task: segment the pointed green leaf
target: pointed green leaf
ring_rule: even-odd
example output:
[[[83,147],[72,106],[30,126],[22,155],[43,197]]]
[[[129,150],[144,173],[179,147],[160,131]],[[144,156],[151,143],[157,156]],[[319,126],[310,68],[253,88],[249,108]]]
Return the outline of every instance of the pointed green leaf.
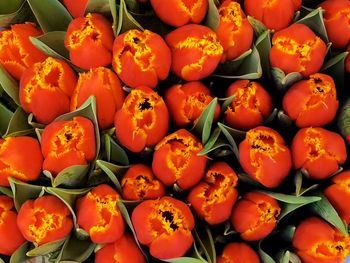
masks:
[[[200,228],[201,231],[194,230],[194,234],[196,246],[200,248],[203,251],[208,263],[216,263],[216,253],[214,241],[210,230],[208,225],[205,224],[203,228],[205,229]],[[198,225],[197,223],[197,227],[198,229]]]
[[[88,240],[79,240],[75,235],[71,235],[64,244],[61,252],[56,261],[61,262],[68,261],[81,262],[85,262],[90,256],[94,251],[96,244],[90,242],[92,241]]]
[[[217,127],[214,131],[211,136],[207,142],[204,146],[203,149],[196,155],[201,156],[205,155],[210,152],[211,152],[219,137],[221,132],[220,128]]]
[[[167,259],[163,260],[163,261],[171,263],[206,263],[208,262],[199,259],[188,257],[181,257],[179,258]]]
[[[121,187],[118,177],[120,178],[126,171],[129,167],[130,166],[120,166],[101,160],[97,160],[96,162],[96,166],[102,169],[107,175],[116,187],[119,193],[120,191],[121,193]]]
[[[117,36],[118,19],[117,9],[116,4],[116,0],[109,0],[109,4],[113,20],[112,24],[112,28],[115,36]]]
[[[50,242],[34,248],[26,253],[27,256],[32,257],[44,255],[46,255],[52,252],[59,250],[62,246],[65,241],[65,239],[61,239],[61,240]]]
[[[119,13],[119,18],[118,22],[117,35],[119,35],[129,30],[133,29],[144,30],[142,26],[136,21],[128,11],[125,2],[125,0],[120,0]]]
[[[300,73],[296,72],[293,72],[286,75],[285,74],[281,69],[277,68],[272,68],[271,71],[272,76],[277,88],[282,91],[286,91],[286,90],[288,87],[302,79],[303,79],[303,77]]]
[[[129,165],[129,160],[127,155],[123,148],[115,142],[115,140],[108,134],[104,134],[104,142],[106,154],[107,155],[106,157],[108,162],[115,162],[125,166]]]
[[[236,59],[227,61],[223,64],[219,64],[218,68],[217,68],[216,72],[224,72],[224,74],[231,75],[231,74],[234,75],[236,71],[238,71],[240,67],[246,58],[250,56],[252,52],[252,49],[250,49],[248,50],[242,54],[237,58]]]
[[[303,173],[299,170],[296,174],[294,178],[295,188],[296,188],[295,195],[297,196],[301,196],[308,192],[312,190],[314,190],[318,188],[319,184],[314,184],[310,186],[306,187],[303,187],[303,177],[304,177]]]
[[[5,134],[11,119],[14,113],[8,109],[7,108],[7,107],[0,102],[0,136],[2,136]]]
[[[271,70],[269,56],[270,51],[271,47],[271,32],[270,30],[266,30],[258,37],[255,43],[257,49],[259,53],[262,69],[264,74],[270,79],[271,75]]]
[[[296,227],[293,225],[289,225],[285,226],[282,230],[281,228],[281,234],[280,232],[281,239],[285,241],[290,243],[291,242],[292,242],[293,237],[295,233]]]
[[[86,7],[85,12],[85,14],[90,13],[101,13],[105,15],[110,15],[111,13],[111,7],[109,1],[110,0],[89,0]]]
[[[267,31],[267,27],[260,21],[251,16],[248,15],[247,17],[248,21],[251,25],[252,26],[254,31],[254,35],[257,37],[261,35],[263,32]]]
[[[9,197],[13,198],[13,194],[11,190],[12,189],[10,189],[6,187],[0,186],[0,193],[1,193],[8,196]]]
[[[1,64],[0,67],[0,84],[4,90],[14,102],[18,105],[20,105],[19,96],[19,86],[16,80],[10,76],[10,75]]]
[[[298,196],[290,195],[279,193],[272,192],[268,191],[260,191],[263,193],[280,201],[284,203],[295,204],[307,204],[307,203],[320,201],[322,198],[318,196]]]
[[[278,114],[278,110],[279,109],[275,108],[274,109],[270,115],[268,116],[264,122],[265,126],[268,124],[272,123],[275,119]]]
[[[209,0],[209,2],[208,11],[205,19],[204,24],[205,25],[210,28],[215,32],[216,32],[220,22],[220,17],[218,9],[216,3],[217,5],[217,1],[215,0]]]
[[[278,263],[302,263],[302,262],[299,257],[295,254],[287,250],[282,250],[278,255]]]
[[[10,121],[5,134],[4,133],[4,137],[9,137],[22,136],[31,134],[35,131],[34,130],[28,123],[28,116],[21,107],[18,107],[16,111],[14,113]]]
[[[44,124],[37,123],[35,120],[35,118],[33,114],[31,112],[28,116],[28,124],[35,129],[38,129],[43,130],[45,126]]]
[[[347,57],[349,52],[343,52],[325,62],[323,67],[320,72],[330,75],[333,79],[336,85],[337,90],[340,94],[340,92],[344,92],[346,90],[345,77],[345,61]]]
[[[231,146],[231,148],[235,155],[238,161],[239,159],[239,153],[238,148],[236,142],[236,140],[239,141],[243,140],[245,136],[245,132],[234,129],[227,126],[219,122],[218,125],[222,132],[225,136]]]
[[[232,96],[222,99],[218,99],[221,101],[223,101],[221,109],[221,114],[225,114],[224,113],[230,105],[234,99],[234,98],[233,94]]]
[[[278,110],[277,116],[278,124],[279,122],[280,126],[285,127],[291,127],[293,125],[293,121],[289,116],[284,113],[284,111],[280,110],[279,112]]]
[[[0,1],[0,27],[6,28],[12,24],[22,23],[28,21],[29,21],[30,13],[30,9],[28,5],[25,0],[4,0]]]
[[[264,188],[264,186],[263,186],[258,182],[254,180],[248,175],[244,173],[238,173],[237,175],[239,179],[239,181],[256,188]]]
[[[29,258],[26,256],[26,252],[28,251],[30,244],[29,242],[26,242],[18,248],[11,256],[10,261],[10,263],[20,263],[27,262],[25,261]]]
[[[49,171],[44,171],[44,174],[51,178],[52,182],[52,186],[55,187],[62,185],[70,187],[76,187],[83,186],[87,179],[86,175],[87,175],[89,169],[89,165],[75,165],[66,168],[59,173],[56,177],[53,177]]]

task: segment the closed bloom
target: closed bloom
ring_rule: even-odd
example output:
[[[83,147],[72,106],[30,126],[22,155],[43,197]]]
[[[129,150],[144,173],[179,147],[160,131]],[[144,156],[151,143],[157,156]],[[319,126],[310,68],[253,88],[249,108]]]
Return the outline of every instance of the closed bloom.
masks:
[[[217,257],[217,263],[258,263],[260,262],[259,258],[257,254],[250,246],[245,243],[241,242],[237,242],[233,243],[230,243],[225,246],[223,251],[221,255]]]
[[[71,15],[75,18],[83,16],[88,3],[88,0],[63,0],[63,3]]]

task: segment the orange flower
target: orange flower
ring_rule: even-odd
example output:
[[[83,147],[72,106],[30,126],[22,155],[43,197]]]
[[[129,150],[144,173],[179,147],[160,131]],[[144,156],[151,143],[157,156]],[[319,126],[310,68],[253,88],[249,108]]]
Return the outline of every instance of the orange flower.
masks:
[[[339,164],[343,164],[346,160],[347,155],[345,142],[340,135],[322,128],[315,127],[315,128],[309,127],[311,128],[304,128],[299,130],[293,139],[291,147],[292,152],[294,169],[305,169],[309,174],[311,178],[321,180],[319,179],[324,179],[330,176],[339,169]]]
[[[259,126],[259,127],[252,129],[247,132],[245,140],[240,143],[239,148],[239,157],[241,166],[250,177],[267,187],[277,187],[287,175],[288,175],[292,165],[291,155],[289,150],[280,134],[268,127]]]
[[[192,24],[181,27],[171,32],[166,36],[166,40],[172,51],[172,63],[171,68],[174,73],[181,78],[188,81],[195,81],[207,77],[213,73],[222,58],[223,48],[220,43],[215,32],[214,32],[209,28],[201,25]]]
[[[158,17],[165,23],[175,27],[179,27],[188,24],[192,23],[199,24],[204,18],[207,12],[208,8],[208,0],[166,0],[168,1],[161,0],[149,0],[152,5],[153,9]]]
[[[229,0],[225,0],[219,8],[220,22],[216,31],[219,40],[224,49],[224,54],[222,58],[222,62],[235,59],[249,49],[252,44],[253,40],[253,29],[241,8],[241,6],[239,3]]]
[[[345,258],[350,254],[350,238],[346,237],[335,228],[316,216],[303,220],[296,229],[293,239],[293,245],[296,250],[298,255],[304,263],[341,263],[345,262]]]
[[[174,85],[167,90],[165,94],[165,100],[172,118],[173,122],[179,127],[184,127],[190,124],[194,124],[208,104],[214,99],[210,94],[210,90],[204,85],[200,82],[190,82],[183,84],[178,84]],[[218,119],[220,112],[220,107],[221,106],[217,105],[214,115],[214,120]]]
[[[263,124],[264,120],[271,114],[272,108],[272,101],[271,97],[267,91],[258,83],[253,81],[245,80],[239,80],[231,84],[228,89],[226,93],[227,97],[234,96],[234,98],[230,105],[227,108],[225,112],[225,120],[228,125],[233,128],[244,130],[248,130]]]
[[[96,13],[89,13],[84,17],[78,17],[71,22],[68,27],[65,39],[65,45],[69,52],[70,58],[73,64],[84,69],[88,69],[97,67],[110,65],[112,61],[112,50],[114,37],[111,24],[108,20],[101,15]]]
[[[41,148],[45,159],[43,165],[43,169],[51,172],[55,176],[61,171],[66,168],[73,165],[84,165],[95,158],[96,152],[94,128],[93,124],[89,119],[82,117],[76,117],[69,121],[60,121],[54,122],[46,126],[42,134],[41,141]]]
[[[127,85],[133,88],[140,86],[147,86],[153,88],[157,86],[158,82],[167,78],[169,73],[171,62],[171,54],[169,48],[161,36],[148,30],[141,31],[139,30],[130,30],[116,37],[113,46],[113,68],[123,82]]]
[[[248,245],[244,243],[240,242],[235,242],[237,243],[230,243],[225,246],[223,251],[221,255],[217,257],[217,263],[259,263],[260,261],[258,256],[256,252]]]
[[[124,199],[129,200],[133,200],[154,199],[162,197],[166,194],[166,190],[164,185],[160,181],[155,178],[151,168],[145,165],[141,164],[136,164],[131,166],[123,177],[121,182],[122,190],[122,195]]]
[[[20,208],[17,219],[17,224],[21,232],[25,239],[38,245],[40,245],[66,238],[71,232],[73,225],[71,214],[68,208],[61,200],[54,196],[45,195],[34,200],[27,200]]]
[[[113,262],[124,263],[147,263],[143,255],[132,236],[130,234],[126,234],[119,238],[116,242],[108,244],[102,248],[97,251],[95,255],[95,263],[109,263]]]
[[[332,42],[332,47],[339,49],[345,48],[350,42],[350,27],[349,23],[350,15],[350,2],[347,0],[326,0],[321,3],[320,7],[325,10],[324,15],[324,22],[330,42]]]
[[[17,223],[17,213],[13,209],[14,205],[12,199],[6,196],[0,195],[0,254],[6,255],[10,256],[13,252],[25,242],[25,240],[18,228]]]
[[[24,110],[28,113],[32,113],[38,122],[45,124],[52,122],[57,117],[65,113],[69,112],[70,99],[76,84],[76,77],[74,71],[70,68],[68,64],[60,60],[50,57],[48,57],[45,61],[34,64],[31,68],[27,69],[22,75],[20,83],[20,91],[19,95],[21,104]]]
[[[134,210],[132,214],[132,222],[136,231],[137,237],[141,244],[149,246],[151,255],[156,258],[161,259],[169,259],[183,256],[191,246],[193,242],[193,238],[191,232],[194,227],[194,218],[188,206],[184,203],[171,197],[163,197],[156,200],[147,200],[138,205]]]
[[[43,161],[43,157],[41,151],[39,142],[35,139],[30,137],[24,136],[17,137],[8,137],[4,139],[0,139],[0,186],[9,186],[8,178],[11,177],[18,179],[25,182],[30,181],[34,181],[38,179],[40,175]]]
[[[95,243],[109,243],[117,241],[123,234],[125,229],[125,225],[123,217],[118,207],[118,203],[120,199],[119,194],[111,187],[105,184],[101,184],[93,189],[84,196],[78,199],[76,213],[77,211],[77,222],[79,226],[89,233],[91,240]]]
[[[156,145],[153,157],[152,168],[156,177],[167,186],[170,186],[176,183],[184,190],[188,189],[197,184],[201,179],[205,173],[206,157],[197,155],[203,147],[201,143],[191,133],[184,129],[181,129],[167,136]]]
[[[24,71],[34,65],[35,63],[43,61],[48,57],[35,47],[30,41],[29,37],[36,37],[42,35],[42,31],[36,28],[34,24],[30,23],[26,23],[24,24],[17,24],[11,25],[11,29],[4,30],[0,31],[0,63],[12,76],[18,80],[20,79]]]
[[[110,128],[114,123],[115,112],[121,108],[125,97],[120,81],[113,71],[107,68],[99,67],[98,68],[92,69],[88,72],[80,73],[77,85],[72,96],[70,109],[73,111],[79,107],[91,96],[95,96],[96,100],[97,113],[99,128],[102,129]]]
[[[331,76],[319,73],[311,75],[307,80],[301,80],[288,89],[283,99],[283,109],[292,120],[294,120],[298,127],[321,126],[328,124],[335,118],[338,108],[339,103],[338,103],[335,84]]]
[[[168,130],[169,120],[169,116],[167,108],[162,98],[156,92],[145,86],[141,86],[132,90],[126,98],[122,107],[116,114],[114,122],[116,129],[116,136],[121,144],[133,152],[140,152],[147,146],[152,146],[158,143],[166,134]]]
[[[264,238],[270,234],[277,225],[277,218],[279,215],[281,210],[276,200],[269,196],[265,194],[257,192],[249,192],[244,195],[242,199],[239,200],[233,209],[232,217],[231,218],[231,222],[236,231],[239,232],[242,239],[247,241],[251,241],[260,240]]]
[[[203,218],[207,222],[212,225],[221,223],[229,219],[231,214],[232,208],[237,198],[238,194],[236,188],[238,179],[235,173],[229,165],[223,162],[215,162],[207,169],[204,180],[194,187],[190,192],[187,199],[199,217]]]
[[[294,24],[289,27],[275,33],[272,40],[273,45],[270,51],[270,60],[271,66],[279,68],[287,74],[293,72],[300,72],[305,77],[318,72],[322,65],[326,54],[326,45],[322,40],[313,33],[313,31],[303,24]]]
[[[88,0],[63,0],[63,4],[64,4],[71,15],[75,18],[79,17],[84,16],[85,10],[87,6],[88,2]]]

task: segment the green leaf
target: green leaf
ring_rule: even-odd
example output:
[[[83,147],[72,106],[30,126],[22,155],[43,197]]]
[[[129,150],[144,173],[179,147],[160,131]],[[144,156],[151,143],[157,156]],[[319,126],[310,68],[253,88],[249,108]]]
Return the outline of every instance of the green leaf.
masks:
[[[130,166],[120,166],[101,160],[97,160],[96,162],[96,166],[102,169],[107,175],[116,187],[119,193],[120,192],[122,191],[121,187],[118,177],[121,177],[126,171],[129,167]]]
[[[215,32],[216,32],[220,22],[220,17],[218,9],[216,5],[217,0],[209,0],[209,4],[207,14],[205,19],[204,24],[205,25],[210,28]]]
[[[13,196],[12,192],[9,188],[2,186],[0,186],[0,193],[1,193],[8,196],[9,197],[13,198]]]
[[[26,242],[23,244],[12,254],[10,259],[10,263],[20,263],[27,262],[25,261],[29,258],[26,256],[26,252],[28,251],[30,244],[30,242]]]
[[[51,179],[52,185],[54,187],[56,187],[62,185],[70,187],[76,187],[83,186],[86,181],[87,181],[87,177],[86,176],[89,170],[89,165],[73,165],[62,170],[55,178],[49,171],[45,170],[43,172],[47,177]]]
[[[202,150],[196,155],[201,156],[205,155],[213,150],[213,148],[215,145],[221,133],[221,130],[217,127],[212,134],[205,145],[204,146]]]
[[[0,15],[6,14],[10,14],[16,12],[23,4],[24,0],[4,0],[0,1]]]
[[[123,148],[115,142],[115,140],[109,134],[105,134],[103,135],[105,148],[107,161],[110,162],[115,162],[120,164],[124,166],[128,166],[129,164],[129,160],[127,155]]]
[[[65,241],[65,239],[61,239],[61,240],[50,242],[34,248],[26,253],[27,256],[32,257],[44,255],[46,255],[52,252],[59,250],[62,246]]]
[[[71,235],[66,241],[63,246],[60,254],[56,260],[56,262],[72,261],[79,262],[85,262],[90,256],[94,251],[96,244],[92,244],[90,240],[79,240],[75,235]]]
[[[270,51],[271,47],[271,32],[270,30],[266,30],[258,37],[255,43],[257,49],[259,53],[262,68],[264,75],[266,75],[270,80],[271,74],[271,70],[269,56]]]
[[[234,95],[231,96],[226,98],[220,99],[218,100],[223,101],[221,109],[221,114],[224,114],[227,109],[230,105],[234,99]]]
[[[6,131],[14,113],[8,109],[7,108],[7,107],[0,102],[0,136],[2,136],[7,133],[6,132]]]
[[[89,0],[86,7],[85,12],[85,14],[90,13],[101,13],[105,15],[110,15],[111,13],[111,7],[109,1],[110,0]]]
[[[22,136],[31,134],[35,131],[34,130],[28,123],[28,116],[21,107],[18,107],[16,111],[14,113],[10,121],[5,134],[4,133],[4,137],[9,137]]]
[[[218,125],[222,132],[225,136],[231,146],[231,148],[237,159],[238,161],[239,159],[239,153],[238,148],[236,142],[236,140],[239,141],[243,140],[245,136],[245,132],[234,129],[223,124],[219,122]]]
[[[208,225],[205,224],[203,228],[205,229],[200,228],[201,231],[194,230],[194,234],[196,246],[198,247],[197,243],[198,244],[199,244],[200,249],[203,251],[208,263],[216,263],[216,253],[214,241],[210,230]],[[197,226],[198,228],[198,223]]]
[[[283,110],[279,110],[281,111],[278,111],[277,116],[278,124],[279,122],[280,126],[285,127],[291,127],[293,125],[293,121],[289,116],[285,114]]]
[[[118,22],[117,35],[119,35],[129,30],[133,29],[144,30],[142,26],[136,21],[128,11],[125,2],[125,0],[120,0],[119,13],[119,18]]]
[[[262,188],[265,187],[258,182],[253,179],[248,175],[244,173],[238,173],[237,175],[239,179],[239,181],[256,188]]]
[[[289,225],[285,226],[282,230],[281,228],[281,232],[280,235],[282,240],[290,243],[291,242],[292,242],[293,237],[295,233],[296,227],[293,225]]]
[[[109,4],[113,20],[112,27],[113,31],[115,36],[117,36],[118,19],[117,9],[116,4],[116,0],[109,0]]]
[[[279,201],[290,204],[307,204],[307,203],[320,201],[322,198],[318,196],[299,196],[289,195],[267,191],[260,191],[263,193],[278,200]]]
[[[247,17],[248,21],[251,25],[253,27],[254,33],[255,36],[258,37],[264,32],[266,32],[268,30],[266,26],[260,21],[251,16],[248,15]]]
[[[59,31],[66,31],[69,24],[72,20],[71,16],[65,7],[57,0],[44,0],[46,1],[38,0],[27,0],[27,1],[37,20],[41,28],[44,32]]]
[[[264,124],[266,126],[274,121],[278,113],[278,109],[276,108],[274,108],[274,109],[269,116],[265,119]]]
[[[208,262],[199,259],[188,257],[181,257],[179,258],[167,259],[163,260],[163,261],[171,263],[206,263]]]
[[[219,65],[216,71],[227,72],[228,75],[232,74],[234,75],[237,70],[238,72],[238,70],[246,58],[251,55],[252,51],[252,49],[250,49],[248,50],[240,55],[240,56],[233,60],[226,61],[224,64],[219,64]]]
[[[263,240],[261,240],[258,245],[258,252],[261,259],[263,263],[278,263],[269,255],[261,248],[261,243],[262,245]]]
[[[288,87],[302,79],[303,79],[303,76],[298,72],[293,72],[286,75],[285,74],[281,69],[275,67],[271,69],[271,73],[274,81],[277,88],[282,91],[286,91],[286,90]]]
[[[303,177],[304,177],[303,173],[299,170],[296,174],[294,178],[294,180],[296,191],[295,190],[296,196],[301,196],[308,192],[312,190],[314,190],[318,188],[319,184],[314,184],[310,186],[306,187],[303,187]]]
[[[14,102],[18,105],[20,105],[19,96],[19,86],[16,80],[11,77],[9,73],[7,73],[7,72],[1,64],[0,66],[0,84],[4,90]]]
[[[287,250],[284,250],[280,252],[278,256],[278,263],[302,263],[298,256],[295,254]]]
[[[5,28],[9,27],[11,24],[15,24],[22,23],[28,21],[29,21],[30,12],[30,8],[25,0],[3,0],[1,1],[0,2],[0,27]]]
[[[339,129],[341,133],[344,137],[348,137],[346,136],[350,135],[350,97],[344,104],[339,111],[337,123]]]

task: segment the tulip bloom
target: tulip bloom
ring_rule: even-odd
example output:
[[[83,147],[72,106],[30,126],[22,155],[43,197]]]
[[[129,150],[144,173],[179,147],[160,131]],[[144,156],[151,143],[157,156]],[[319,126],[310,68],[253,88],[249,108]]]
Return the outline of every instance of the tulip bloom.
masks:
[[[174,85],[167,90],[165,94],[165,100],[172,118],[173,122],[179,127],[184,127],[190,124],[194,124],[200,116],[209,103],[214,99],[210,94],[210,90],[206,86],[200,82],[190,82],[183,84],[178,84]],[[217,104],[214,115],[214,120],[218,119],[220,112],[220,106]]]
[[[238,3],[230,0],[226,0],[220,5],[219,10],[220,18],[220,22],[216,31],[217,36],[220,42],[224,49],[224,54],[222,58],[222,62],[234,59],[238,57],[246,51],[250,49],[253,41],[253,29],[241,8],[241,5]]]
[[[239,148],[239,157],[241,166],[250,177],[267,187],[277,187],[287,175],[288,175],[292,165],[291,154],[281,135],[272,129],[267,127],[259,126],[259,127],[252,129],[247,132],[245,140],[240,143]]]
[[[319,180],[329,177],[339,169],[339,165],[345,163],[347,156],[345,143],[342,137],[338,134],[325,129],[316,127],[314,128],[310,127],[299,130],[293,139],[291,147],[292,152],[294,169],[304,169],[307,171],[311,178]]]
[[[279,215],[281,210],[279,205],[277,201],[273,198],[265,194],[257,192],[249,192],[243,196],[243,198],[239,200],[233,209],[232,217],[231,218],[231,222],[236,231],[239,232],[242,239],[248,241],[253,241],[260,240],[264,238],[270,234],[277,225],[277,218]]]
[[[227,93],[227,97],[234,96],[233,100],[227,108],[225,112],[225,121],[230,127],[243,130],[248,130],[256,127],[263,124],[264,120],[271,114],[272,108],[272,101],[271,97],[267,91],[258,83],[253,81],[245,80],[238,80],[229,86]]]
[[[127,85],[133,88],[140,86],[147,86],[153,88],[157,86],[158,82],[167,78],[169,73],[171,62],[171,54],[169,48],[161,36],[148,30],[141,31],[139,30],[130,30],[116,37],[113,46],[113,68],[123,82]]]
[[[152,146],[158,143],[166,134],[168,130],[169,120],[169,114],[166,106],[162,98],[155,92],[151,89],[145,86],[141,86],[136,89],[133,89],[126,98],[122,107],[116,114],[114,120],[116,136],[121,144],[133,152],[140,152],[147,146]]]
[[[111,187],[105,184],[101,184],[93,189],[84,196],[78,199],[76,213],[77,211],[77,223],[82,228],[90,235],[91,240],[95,243],[109,243],[117,241],[123,234],[125,229],[125,225],[123,217],[118,207],[118,203],[120,199],[119,194]]]
[[[37,29],[34,24],[30,23],[26,23],[24,24],[17,24],[11,25],[11,29],[8,29],[0,31],[0,64],[15,78],[19,80],[25,70],[33,66],[35,63],[44,61],[48,57],[34,46],[30,41],[29,37],[35,37],[39,36],[43,34],[41,30]]]
[[[223,251],[221,255],[217,257],[217,263],[259,263],[260,261],[258,256],[256,252],[248,245],[244,243],[240,242],[235,242],[237,243],[230,243],[225,246]]]
[[[209,28],[201,25],[189,24],[181,27],[171,32],[166,36],[166,40],[172,51],[172,63],[171,68],[174,73],[181,78],[188,81],[195,81],[207,77],[212,74],[218,65],[223,55],[223,48],[220,43],[215,32],[214,32]]]
[[[194,227],[194,218],[188,206],[184,203],[171,197],[162,197],[161,199],[144,201],[135,208],[132,214],[132,222],[136,231],[137,237],[141,244],[149,246],[151,255],[156,258],[161,259],[166,259],[180,257],[184,255],[192,245],[193,239],[191,232]]]
[[[84,16],[85,11],[88,3],[88,0],[63,0],[63,3],[67,9],[70,14],[75,18],[79,17]]]
[[[346,258],[350,253],[350,238],[346,237],[335,228],[320,218],[314,217],[306,219],[300,223],[296,229],[293,239],[293,245],[298,255],[304,263],[344,263]]]
[[[234,204],[238,195],[236,188],[238,179],[235,173],[229,165],[223,162],[216,162],[211,165],[206,172],[204,180],[194,187],[190,192],[187,198],[197,215],[212,225],[221,223],[229,219]]]
[[[25,240],[20,231],[17,225],[17,212],[13,211],[14,204],[12,199],[6,196],[0,195],[0,254],[6,255],[10,256],[13,252],[25,242]]]
[[[305,77],[306,77],[319,71],[323,63],[326,53],[326,44],[318,37],[314,34],[312,30],[305,25],[301,24],[294,24],[289,27],[275,33],[272,39],[272,43],[273,45],[270,51],[270,60],[271,66],[279,68],[287,74],[293,72],[299,72]]]
[[[184,129],[181,129],[167,136],[156,145],[153,157],[152,168],[156,177],[163,183],[168,186],[170,186],[176,183],[184,190],[189,189],[200,181],[204,174],[206,163],[206,157],[196,155],[201,151],[203,147],[200,141],[191,134],[191,133]]]
[[[339,103],[337,97],[335,84],[331,76],[319,73],[311,75],[307,80],[301,80],[288,89],[283,99],[283,108],[287,115],[295,122],[298,127],[322,126],[331,122],[335,118],[338,108]]]
[[[43,157],[41,151],[39,142],[35,139],[30,137],[24,136],[20,136],[18,137],[8,137],[4,139],[0,139],[0,186],[10,186],[8,178],[11,177],[18,179],[25,182],[30,181],[34,181],[38,179],[40,175],[43,161]]]
[[[73,221],[68,207],[58,198],[54,196],[46,195],[33,200],[27,200],[20,208],[17,218],[17,224],[21,232],[25,239],[38,245],[42,245],[47,243],[56,241],[67,237],[70,233],[73,227]]]
[[[132,236],[130,234],[126,234],[119,238],[116,242],[108,244],[102,248],[97,251],[95,255],[95,263],[109,263],[113,262],[124,263],[147,263],[143,255]]]
[[[76,77],[74,71],[70,68],[68,64],[60,60],[50,57],[48,57],[45,61],[37,63],[23,73],[20,83],[20,91],[19,96],[21,105],[27,113],[33,113],[34,116],[39,123],[48,124],[52,122],[57,117],[65,113],[69,112],[70,99],[76,84]]]
[[[78,17],[71,22],[68,27],[65,39],[65,45],[69,52],[70,59],[73,64],[86,70],[97,67],[110,65],[112,61],[112,51],[114,36],[111,23],[101,15],[96,13],[89,13],[84,17]]]
[[[48,170],[55,176],[61,171],[69,166],[78,165],[84,165],[93,160],[96,154],[96,146],[94,128],[93,124],[89,119],[82,117],[76,117],[69,121],[60,121],[54,122],[46,126],[42,134],[41,141],[41,148],[45,159],[43,165],[43,170]]]
[[[324,15],[324,23],[327,31],[327,35],[334,48],[341,49],[345,48],[350,42],[350,29],[349,25],[350,3],[348,0],[326,0],[321,3],[320,7],[325,10]]]
[[[79,74],[79,78],[71,100],[71,104],[70,108],[72,112],[79,107],[91,96],[95,96],[96,100],[97,114],[99,126],[100,129],[107,129],[114,125],[114,118],[115,112],[121,108],[125,97],[120,80],[118,78],[109,68],[99,67],[98,68],[92,69],[88,72]]]

